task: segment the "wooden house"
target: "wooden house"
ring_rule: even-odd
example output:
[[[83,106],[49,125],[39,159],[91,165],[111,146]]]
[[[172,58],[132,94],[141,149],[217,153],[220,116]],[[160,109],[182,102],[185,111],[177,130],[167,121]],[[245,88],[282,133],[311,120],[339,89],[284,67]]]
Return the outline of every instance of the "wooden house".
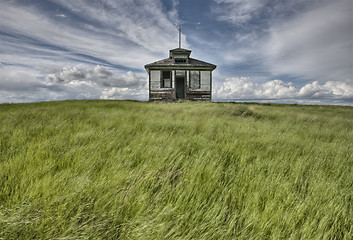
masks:
[[[152,101],[158,100],[173,101],[181,99],[194,100],[212,100],[212,71],[217,67],[215,65],[195,59],[190,58],[191,50],[181,48],[179,43],[179,48],[170,50],[168,58],[145,65],[145,68],[149,76],[149,100]]]

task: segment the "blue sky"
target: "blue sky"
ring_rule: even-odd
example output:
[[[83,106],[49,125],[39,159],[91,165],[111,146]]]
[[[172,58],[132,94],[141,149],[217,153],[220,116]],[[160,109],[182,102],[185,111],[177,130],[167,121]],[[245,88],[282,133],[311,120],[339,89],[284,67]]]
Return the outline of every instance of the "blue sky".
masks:
[[[168,57],[168,50],[178,47],[178,23],[182,24],[182,47],[192,49],[192,57],[218,65],[213,78],[213,100],[224,100],[316,104],[332,104],[353,105],[353,37],[352,0],[346,0],[206,0],[201,1],[191,0],[74,0],[0,0],[0,103],[9,102],[28,102],[73,99],[127,99],[148,100],[147,74],[143,65]]]

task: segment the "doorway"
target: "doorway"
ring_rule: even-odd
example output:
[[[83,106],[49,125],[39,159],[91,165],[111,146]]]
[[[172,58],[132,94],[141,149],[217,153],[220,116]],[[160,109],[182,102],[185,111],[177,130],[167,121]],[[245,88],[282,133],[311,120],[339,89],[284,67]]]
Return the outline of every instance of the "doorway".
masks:
[[[185,99],[185,77],[176,77],[176,98],[179,99]]]

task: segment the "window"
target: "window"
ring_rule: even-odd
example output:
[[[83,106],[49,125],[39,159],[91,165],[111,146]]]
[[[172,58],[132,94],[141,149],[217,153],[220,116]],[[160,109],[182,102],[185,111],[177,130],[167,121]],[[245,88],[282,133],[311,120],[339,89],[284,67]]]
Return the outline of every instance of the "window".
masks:
[[[190,88],[195,89],[199,89],[200,87],[200,71],[190,71]]]
[[[164,70],[161,75],[162,75],[161,87],[164,88],[171,88],[171,71],[169,70]]]
[[[175,59],[175,63],[186,63],[186,59]]]

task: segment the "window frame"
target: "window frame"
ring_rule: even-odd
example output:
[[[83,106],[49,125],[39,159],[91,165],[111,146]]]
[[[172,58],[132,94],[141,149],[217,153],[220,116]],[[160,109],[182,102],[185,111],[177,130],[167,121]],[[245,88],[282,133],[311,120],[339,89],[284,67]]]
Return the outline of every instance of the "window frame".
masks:
[[[172,70],[161,70],[161,88],[172,88]],[[167,85],[165,80],[168,80],[168,78],[163,78],[165,77],[164,73],[167,72],[169,72],[169,85],[168,83]],[[167,86],[168,85],[170,86]]]
[[[199,70],[190,70],[189,73],[189,83],[190,89],[201,89],[201,71]],[[192,73],[190,72],[198,72],[198,83],[197,87],[193,87],[192,82]]]

